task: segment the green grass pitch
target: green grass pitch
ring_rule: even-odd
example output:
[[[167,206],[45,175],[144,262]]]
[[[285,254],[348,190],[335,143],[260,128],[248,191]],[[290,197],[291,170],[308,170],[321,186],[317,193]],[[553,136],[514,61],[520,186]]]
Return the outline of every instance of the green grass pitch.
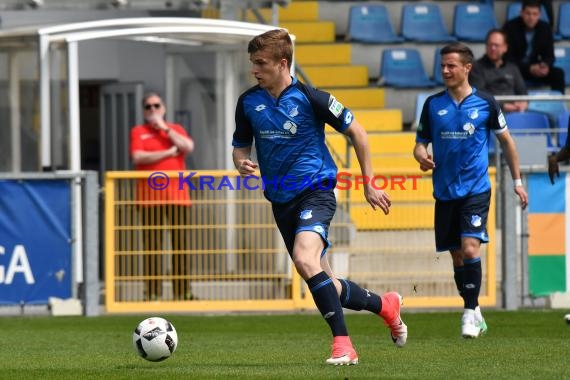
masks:
[[[132,346],[132,333],[139,321],[147,317],[139,315],[91,317],[0,317],[2,335],[0,343],[0,379],[138,379],[391,379],[564,379],[570,375],[570,327],[562,318],[569,311],[484,311],[489,327],[488,335],[475,340],[465,340],[460,337],[460,311],[454,312],[406,313],[402,315],[409,328],[408,344],[402,350],[395,347],[380,319],[367,313],[348,314],[346,318],[353,342],[359,354],[360,365],[347,367],[331,367],[323,363],[330,353],[330,332],[320,316],[314,313],[278,315],[160,315],[171,321],[177,329],[179,340],[178,348],[171,358],[159,363],[148,362],[137,356]]]

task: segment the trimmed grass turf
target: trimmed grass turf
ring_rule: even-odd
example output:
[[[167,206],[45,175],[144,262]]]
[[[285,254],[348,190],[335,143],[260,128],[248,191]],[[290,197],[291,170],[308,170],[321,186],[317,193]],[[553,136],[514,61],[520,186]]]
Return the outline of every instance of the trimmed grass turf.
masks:
[[[413,379],[501,379],[527,378],[562,379],[570,375],[570,327],[562,318],[567,311],[521,311],[517,312],[483,311],[489,326],[488,335],[475,340],[465,340],[460,337],[459,326],[461,314],[457,312],[407,313],[402,316],[410,328],[408,343],[402,350],[394,347],[380,319],[366,313],[347,314],[348,327],[362,363],[349,367],[333,367],[323,364],[330,353],[331,338],[328,328],[318,314],[209,316],[193,315],[165,315],[176,327],[179,338],[178,349],[171,358],[159,363],[147,362],[136,355],[132,345],[132,332],[144,315],[89,317],[36,317],[0,318],[2,337],[0,344],[0,378],[13,379],[230,379],[369,379],[390,378]]]

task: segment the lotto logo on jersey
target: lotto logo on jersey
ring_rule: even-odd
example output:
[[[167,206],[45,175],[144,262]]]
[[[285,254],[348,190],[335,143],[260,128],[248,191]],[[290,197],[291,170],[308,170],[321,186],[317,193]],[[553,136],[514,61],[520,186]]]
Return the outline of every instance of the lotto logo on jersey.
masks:
[[[338,118],[342,113],[344,109],[344,107],[341,103],[337,101],[335,97],[331,95],[329,99],[329,110],[334,116]]]

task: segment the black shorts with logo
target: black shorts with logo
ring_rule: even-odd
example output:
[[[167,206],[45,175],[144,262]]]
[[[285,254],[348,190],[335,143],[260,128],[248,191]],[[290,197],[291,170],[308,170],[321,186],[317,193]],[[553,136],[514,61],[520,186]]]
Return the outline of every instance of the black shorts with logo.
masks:
[[[308,189],[289,202],[282,204],[276,203],[272,203],[272,208],[275,220],[286,246],[290,256],[292,255],[296,234],[302,231],[313,231],[321,236],[325,244],[321,257],[325,254],[327,249],[330,245],[328,238],[328,230],[332,219],[336,210],[336,198],[334,192],[334,185],[329,188],[325,189]]]
[[[487,220],[490,203],[491,191],[482,193],[470,196],[460,199],[448,201],[441,201],[436,199],[435,208],[435,220],[434,224],[436,244],[436,248],[438,252],[461,248],[461,237],[473,237],[478,239],[483,243],[488,242],[487,225]]]

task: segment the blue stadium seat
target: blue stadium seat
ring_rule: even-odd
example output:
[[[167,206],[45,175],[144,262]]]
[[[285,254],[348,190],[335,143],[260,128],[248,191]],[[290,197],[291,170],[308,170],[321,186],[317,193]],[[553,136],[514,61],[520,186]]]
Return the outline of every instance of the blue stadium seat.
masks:
[[[550,126],[548,118],[545,114],[529,111],[525,112],[516,112],[506,113],[505,116],[509,130],[510,130],[512,135],[546,135],[547,139],[547,146],[551,151],[554,147],[552,141]]]
[[[433,94],[435,94],[432,92],[418,92],[416,96],[415,114],[415,118],[412,124],[412,129],[416,129],[418,127],[421,115],[422,110],[425,102],[427,98]]]
[[[561,36],[561,38],[570,39],[570,2],[564,2],[559,5],[558,20],[558,25],[557,34]]]
[[[520,16],[521,9],[522,5],[520,1],[516,1],[508,4],[507,9],[507,15],[506,19],[507,21],[519,16]],[[549,22],[548,16],[544,7],[544,6],[541,5],[541,12],[540,20],[547,22]]]
[[[387,9],[384,5],[373,5],[351,6],[349,14],[348,35],[348,40],[353,41],[367,43],[391,43],[404,42],[403,38],[396,35]]]
[[[403,37],[408,40],[420,42],[445,42],[454,41],[457,39],[449,34],[446,29],[440,9],[437,4],[427,3],[419,3],[417,4],[405,4],[402,8],[401,28]]]
[[[565,101],[561,100],[551,100],[545,101],[531,100],[528,104],[528,111],[538,112],[546,114],[549,119],[550,123],[553,127],[558,127],[558,115],[566,111],[567,109]],[[529,91],[529,95],[562,95],[559,91],[543,90],[539,90],[537,91]]]
[[[485,4],[469,3],[467,4],[457,4],[455,7],[453,25],[453,33],[459,40],[480,42],[485,41],[486,35],[488,31],[494,28],[497,28],[497,21],[492,6]]]
[[[568,129],[570,126],[570,111],[566,111],[558,115],[558,128],[557,139],[558,145],[559,147],[563,147],[566,143],[566,141],[568,137]]]
[[[380,78],[380,84],[386,86],[404,88],[411,88],[432,87],[436,84],[428,78],[418,50],[411,48],[404,48],[402,49],[386,49],[382,52]]]
[[[570,47],[555,47],[555,60],[554,65],[563,69],[565,73],[565,82],[566,86],[570,86]]]
[[[436,48],[434,54],[433,74],[433,78],[434,82],[438,85],[444,85],[444,83],[441,70],[441,59],[440,48]]]

